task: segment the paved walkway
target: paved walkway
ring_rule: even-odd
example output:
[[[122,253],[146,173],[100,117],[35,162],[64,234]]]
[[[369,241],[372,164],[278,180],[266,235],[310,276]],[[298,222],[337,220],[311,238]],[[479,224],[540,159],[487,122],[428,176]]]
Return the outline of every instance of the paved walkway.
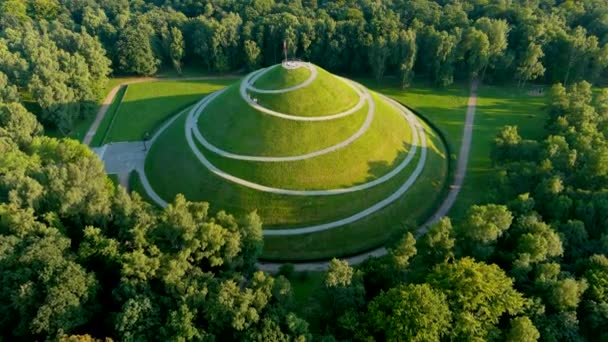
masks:
[[[454,181],[446,198],[434,215],[414,233],[418,238],[426,234],[431,226],[448,213],[460,191],[466,174],[472,138],[477,99],[478,80],[474,80],[471,87],[467,110],[463,135],[457,167],[454,177]],[[384,246],[376,249],[350,257],[344,258],[350,265],[356,265],[361,263],[371,257],[378,257],[386,255],[388,252]],[[294,263],[294,267],[295,271],[325,271],[328,267],[330,261],[320,261],[316,262]],[[268,272],[277,272],[283,263],[259,262],[257,267],[261,270]]]
[[[108,144],[98,148],[93,148],[93,150],[103,162],[107,174],[119,174],[137,169],[143,167],[146,155],[146,153],[143,141],[138,141],[134,142],[121,142]]]

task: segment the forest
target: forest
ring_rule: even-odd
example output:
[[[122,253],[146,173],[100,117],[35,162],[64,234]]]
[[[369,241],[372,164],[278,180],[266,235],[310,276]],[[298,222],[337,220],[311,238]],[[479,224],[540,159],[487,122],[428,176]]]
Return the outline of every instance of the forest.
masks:
[[[608,341],[608,89],[601,89],[608,75],[608,4],[603,0],[201,0],[0,0],[0,321],[0,340],[125,341],[171,340],[250,341],[445,341],[449,340],[550,341]],[[102,163],[89,148],[75,140],[45,136],[44,132],[53,129],[66,136],[80,119],[93,116],[108,78],[119,75],[151,76],[169,68],[180,74],[186,68],[199,68],[210,73],[238,73],[281,61],[283,40],[287,42],[289,56],[311,61],[333,72],[382,78],[395,75],[404,89],[415,79],[429,79],[437,88],[477,78],[488,84],[549,84],[544,138],[535,141],[519,135],[517,126],[505,126],[494,140],[491,157],[496,171],[492,202],[471,206],[465,218],[457,222],[445,217],[418,241],[406,229],[389,247],[390,255],[355,266],[334,259],[309,303],[304,309],[294,299],[288,267],[273,276],[255,267],[263,245],[263,218],[254,213],[238,218],[208,203],[190,202],[180,195],[162,211],[107,179]]]

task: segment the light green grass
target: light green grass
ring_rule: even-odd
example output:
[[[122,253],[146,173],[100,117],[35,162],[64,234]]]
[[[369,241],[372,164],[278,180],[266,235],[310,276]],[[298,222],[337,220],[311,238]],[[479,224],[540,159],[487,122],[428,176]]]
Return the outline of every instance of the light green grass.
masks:
[[[209,152],[207,154],[211,162],[226,172],[247,180],[266,185],[281,188],[311,190],[309,189],[329,189],[346,187],[368,182],[386,174],[403,161],[411,148],[412,140],[412,133],[409,124],[401,114],[379,97],[375,97],[376,106],[377,110],[371,125],[365,133],[351,144],[339,150],[317,157],[300,161],[272,163],[264,162],[250,162],[225,158]],[[299,142],[288,139],[285,142],[295,149]],[[273,141],[268,141],[271,146]],[[289,151],[289,145],[285,149]]]
[[[142,140],[146,133],[152,134],[167,118],[199,100],[205,95],[222,88],[235,81],[230,79],[215,79],[217,80],[194,81],[168,81],[148,82],[129,85],[114,119],[111,123],[108,133],[103,143],[122,141],[133,141]]]
[[[260,89],[274,90],[275,89],[283,89],[295,86],[302,83],[308,79],[311,74],[310,70],[303,67],[296,69],[289,70],[284,68],[280,65],[275,66],[255,81],[254,86]]]
[[[308,86],[289,92],[278,94],[263,94],[250,92],[252,96],[257,99],[259,104],[267,108],[283,113],[301,116],[325,116],[342,112],[355,106],[359,101],[359,96],[356,91],[344,82],[321,68],[317,67],[318,71],[317,78]]]
[[[342,118],[327,121],[309,122],[288,120],[259,112],[247,104],[239,95],[238,85],[233,85],[209,104],[199,118],[198,126],[207,141],[221,149],[232,153],[261,156],[287,156],[313,152],[336,144],[349,138],[362,126],[367,116],[368,110],[367,104],[357,112]]]
[[[494,176],[490,155],[493,139],[504,125],[518,125],[520,134],[525,138],[535,139],[542,135],[546,118],[544,108],[545,98],[527,95],[529,90],[538,87],[534,86],[519,89],[512,86],[494,86],[482,84],[479,88],[472,144],[467,172],[462,189],[449,214],[456,222],[461,219],[471,205],[483,203],[493,200],[491,186]],[[361,81],[370,87],[405,103],[430,119],[445,134],[451,149],[454,167],[458,156],[462,139],[470,84],[459,84],[443,89],[438,89],[416,82],[412,87],[402,90],[394,79],[389,79],[380,83],[370,80]]]
[[[520,135],[526,139],[538,139],[542,137],[546,120],[545,105],[545,98],[531,96],[526,93],[532,88],[501,87],[485,85],[481,85],[479,89],[472,145],[467,174],[459,197],[450,213],[457,221],[462,218],[471,205],[493,201],[496,194],[492,191],[492,184],[495,170],[492,165],[490,156],[492,144],[497,133],[506,125],[517,125]]]
[[[370,88],[378,92],[395,99],[415,110],[431,121],[443,133],[447,140],[453,155],[452,157],[455,161],[461,144],[469,92],[468,84],[458,84],[442,89],[436,88],[422,82],[416,83],[405,89],[401,89],[396,79],[388,78],[379,83],[377,81],[368,79],[362,79],[361,82]]]
[[[308,197],[278,195],[260,192],[234,184],[213,175],[199,162],[188,148],[183,133],[185,114],[163,133],[152,147],[146,162],[146,173],[152,185],[161,197],[170,200],[178,193],[182,193],[192,200],[209,201],[212,205],[212,209],[223,209],[239,215],[256,210],[265,223],[265,228],[297,226],[327,222],[347,217],[368,207],[393,193],[408,177],[421,154],[417,154],[408,168],[386,183],[364,191],[334,196]],[[347,227],[336,229],[342,233],[319,233],[320,235],[285,238],[285,243],[279,238],[266,239],[265,258],[290,258],[301,259],[334,256],[361,250],[384,243],[400,222],[423,221],[429,213],[430,209],[436,206],[437,198],[442,189],[447,172],[445,152],[438,136],[427,127],[429,142],[429,153],[424,172],[405,197],[396,204],[390,206],[369,218]],[[299,244],[310,245],[313,249],[310,254],[298,248]],[[344,234],[345,229],[349,232],[352,227],[355,235]],[[328,235],[331,241],[325,241]]]

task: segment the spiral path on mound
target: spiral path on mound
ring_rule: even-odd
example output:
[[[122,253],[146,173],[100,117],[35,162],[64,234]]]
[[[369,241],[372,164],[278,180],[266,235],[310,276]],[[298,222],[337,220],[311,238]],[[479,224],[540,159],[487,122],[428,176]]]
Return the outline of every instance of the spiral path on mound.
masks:
[[[256,190],[275,194],[301,196],[325,196],[342,194],[364,190],[385,182],[394,177],[407,167],[414,158],[419,146],[421,151],[420,157],[415,168],[402,185],[386,198],[351,216],[335,221],[311,226],[288,229],[280,229],[264,230],[264,235],[297,235],[322,231],[352,223],[368,216],[380,210],[398,199],[409,190],[423,170],[427,156],[427,139],[425,130],[415,115],[409,110],[390,98],[379,95],[390,105],[399,112],[408,123],[413,133],[411,147],[403,161],[396,167],[386,174],[372,181],[351,187],[322,190],[299,190],[276,188],[263,185],[237,177],[218,168],[208,160],[196,144],[195,139],[206,149],[223,157],[250,161],[273,162],[285,162],[301,160],[312,158],[346,147],[366,132],[374,118],[375,104],[371,95],[365,88],[350,81],[337,77],[347,84],[359,94],[360,99],[356,106],[344,112],[327,116],[311,117],[297,116],[276,112],[258,105],[247,93],[247,91],[274,94],[278,94],[293,91],[310,85],[317,77],[316,67],[302,62],[300,67],[308,67],[311,71],[311,75],[304,82],[288,88],[271,90],[257,89],[252,84],[265,73],[278,66],[262,69],[250,74],[240,84],[240,96],[253,108],[267,114],[290,120],[309,121],[321,121],[330,120],[352,114],[363,107],[365,103],[369,104],[368,114],[365,122],[357,132],[347,140],[324,149],[303,155],[283,157],[250,156],[234,154],[220,149],[208,142],[199,131],[197,124],[199,118],[203,113],[207,105],[225,91],[221,90],[201,99],[189,112],[185,124],[185,134],[188,145],[197,158],[210,172],[230,182]],[[159,197],[150,186],[144,174],[142,180],[147,191],[161,206],[166,206],[166,202]],[[176,116],[161,128],[153,137],[152,142],[178,117]]]
[[[412,148],[410,148],[406,157],[397,167],[381,177],[369,182],[346,188],[341,188],[321,190],[297,190],[278,188],[268,186],[246,180],[230,174],[220,169],[210,162],[200,150],[194,142],[193,135],[196,135],[197,129],[196,118],[215,97],[222,93],[220,91],[209,96],[197,104],[190,112],[186,121],[185,130],[186,138],[191,149],[201,163],[210,171],[216,175],[235,183],[255,190],[277,194],[300,196],[322,196],[343,194],[367,189],[385,182],[397,175],[408,166],[415,156],[419,142],[424,150],[426,147],[426,139],[420,139],[419,136],[424,136],[424,131],[417,121],[413,114],[407,112],[401,108],[395,107],[395,104],[389,101],[402,115],[409,123],[413,133]]]
[[[284,162],[304,160],[320,156],[332,152],[336,151],[349,145],[358,139],[368,130],[372,123],[375,112],[375,104],[369,92],[357,89],[357,92],[363,101],[368,103],[368,112],[365,120],[362,126],[351,136],[345,140],[335,145],[312,152],[300,155],[276,157],[244,155],[238,154],[223,150],[212,144],[204,138],[198,127],[197,123],[206,106],[216,97],[222,94],[224,90],[218,92],[211,95],[207,103],[201,104],[201,106],[194,115],[194,119],[195,123],[193,127],[193,132],[197,140],[207,149],[223,157],[231,159],[260,162]],[[358,87],[352,84],[353,88]]]
[[[250,91],[260,93],[278,94],[285,93],[300,89],[309,85],[316,79],[318,72],[315,66],[309,65],[305,63],[300,63],[305,67],[311,69],[311,75],[307,80],[302,83],[285,89],[269,90],[264,90],[253,87],[253,83],[262,76],[277,66],[261,69],[250,74],[242,81],[240,88],[240,95],[250,106],[259,111],[273,116],[285,119],[299,121],[327,121],[345,117],[354,113],[361,109],[365,104],[366,98],[362,92],[350,82],[338,77],[339,81],[340,80],[359,94],[359,101],[354,107],[342,112],[334,114],[322,116],[300,116],[281,113],[259,105],[247,92]]]

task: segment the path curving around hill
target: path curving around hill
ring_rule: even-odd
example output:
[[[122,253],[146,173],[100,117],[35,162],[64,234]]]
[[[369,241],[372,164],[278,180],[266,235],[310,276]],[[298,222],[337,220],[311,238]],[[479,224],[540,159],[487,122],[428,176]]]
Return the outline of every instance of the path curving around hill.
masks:
[[[439,221],[442,217],[446,216],[453,205],[462,187],[467,171],[468,164],[473,132],[477,100],[477,91],[479,83],[476,78],[471,85],[467,108],[465,123],[463,131],[463,137],[453,182],[450,187],[448,195],[434,214],[421,226],[415,232],[415,237],[418,238],[426,234],[432,225]],[[361,263],[372,257],[380,257],[389,253],[385,247],[381,247],[360,254],[340,259],[347,261],[351,265],[356,265]],[[295,271],[326,271],[329,265],[329,261],[320,261],[316,262],[311,262],[293,263]],[[265,262],[261,261],[256,264],[260,270],[271,273],[278,272],[280,267],[285,263]]]
[[[296,69],[303,67],[308,69],[310,72],[310,76],[303,82],[299,84],[295,85],[291,87],[280,89],[264,89],[258,88],[254,86],[255,82],[265,74],[278,67],[281,67],[285,68],[285,65],[283,64],[279,64],[263,69],[261,69],[251,74],[249,79],[248,77],[248,84],[247,89],[257,93],[266,94],[280,94],[297,90],[305,87],[311,84],[317,78],[318,72],[317,68],[309,63],[297,62],[297,67],[290,68],[286,68],[291,70]]]
[[[382,95],[411,125],[413,134],[412,147],[409,152],[407,157],[395,168],[388,173],[372,181],[351,187],[321,190],[299,190],[276,188],[267,186],[237,177],[218,168],[208,160],[195,144],[192,131],[196,131],[196,114],[202,112],[207,105],[215,98],[214,93],[199,102],[190,112],[186,121],[185,128],[185,135],[190,148],[200,162],[211,172],[215,175],[237,184],[243,186],[259,191],[276,194],[295,196],[327,196],[343,194],[367,189],[385,182],[394,177],[408,165],[414,157],[418,144],[422,152],[422,157],[419,159],[417,168],[407,180],[413,183],[420,173],[416,171],[425,165],[427,143],[424,130],[413,113],[406,108]],[[387,203],[377,208],[373,207],[364,215],[352,220],[346,219],[338,225],[343,225],[360,219],[378,210],[388,204]],[[317,227],[312,231],[319,231],[335,227],[333,222]],[[374,101],[370,101],[370,113],[375,112]],[[297,234],[303,234],[310,231],[302,231]],[[292,235],[297,233],[281,234],[284,235]],[[293,229],[290,231],[298,231],[298,229]],[[389,203],[397,199],[393,198]]]
[[[375,103],[371,95],[368,91],[361,89],[360,93],[364,101],[368,103],[368,112],[365,121],[357,131],[351,136],[345,140],[337,144],[315,151],[300,155],[276,157],[266,156],[258,156],[238,154],[223,150],[212,144],[204,138],[198,127],[198,121],[206,106],[216,97],[220,95],[225,90],[221,90],[211,95],[206,103],[202,107],[198,109],[194,115],[194,124],[192,131],[198,141],[207,149],[223,157],[231,159],[258,162],[287,162],[304,160],[313,158],[336,151],[349,145],[358,139],[368,130],[372,123],[375,113]],[[353,84],[353,86],[360,87],[360,85]],[[409,126],[413,129],[411,122]]]

